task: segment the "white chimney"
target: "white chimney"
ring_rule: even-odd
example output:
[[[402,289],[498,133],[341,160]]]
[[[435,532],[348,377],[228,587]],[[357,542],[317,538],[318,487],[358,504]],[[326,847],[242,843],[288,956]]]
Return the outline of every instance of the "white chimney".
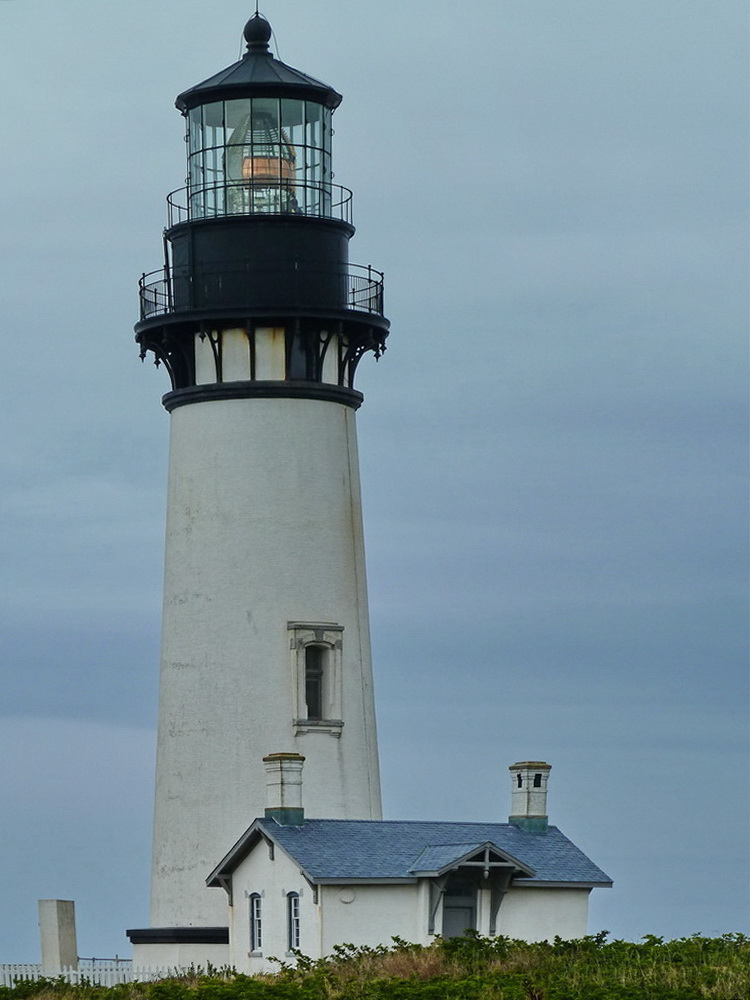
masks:
[[[263,758],[266,771],[266,800],[265,817],[276,821],[279,825],[300,826],[304,821],[304,812],[302,804],[302,770],[305,757],[297,753],[274,753]]]
[[[545,833],[548,827],[547,804],[547,784],[551,766],[543,761],[522,761],[509,766],[512,780],[512,798],[510,823],[528,832]]]

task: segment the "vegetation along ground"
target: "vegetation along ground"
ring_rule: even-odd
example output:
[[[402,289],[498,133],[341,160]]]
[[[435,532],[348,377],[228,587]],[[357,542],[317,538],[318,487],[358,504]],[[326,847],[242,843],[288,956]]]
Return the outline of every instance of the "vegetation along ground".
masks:
[[[606,931],[580,940],[530,944],[501,937],[490,939],[471,934],[422,947],[395,939],[392,947],[360,948],[343,944],[330,957],[315,962],[299,955],[296,969],[280,961],[278,974],[252,977],[225,970],[189,974],[153,982],[135,983],[107,988],[85,983],[73,987],[60,980],[23,981],[10,988],[0,988],[0,1000],[187,1000],[705,1000],[748,1000],[750,996],[750,939],[741,934],[727,934],[717,939],[695,935],[670,942],[648,934],[639,944],[620,940],[608,941]]]

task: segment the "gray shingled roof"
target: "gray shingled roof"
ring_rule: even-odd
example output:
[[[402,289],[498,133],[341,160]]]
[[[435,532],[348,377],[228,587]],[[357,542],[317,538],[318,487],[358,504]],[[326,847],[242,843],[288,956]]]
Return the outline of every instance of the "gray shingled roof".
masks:
[[[370,880],[389,879],[414,879],[414,870],[424,870],[425,857],[444,864],[467,854],[473,847],[491,843],[535,872],[533,877],[524,879],[524,884],[556,882],[610,885],[611,879],[555,827],[549,827],[546,833],[529,833],[509,824],[400,821],[307,820],[300,827],[282,826],[270,819],[260,819],[229,853],[213,875],[229,873],[253,845],[249,834],[254,830],[262,831],[292,857],[313,882],[334,879]]]

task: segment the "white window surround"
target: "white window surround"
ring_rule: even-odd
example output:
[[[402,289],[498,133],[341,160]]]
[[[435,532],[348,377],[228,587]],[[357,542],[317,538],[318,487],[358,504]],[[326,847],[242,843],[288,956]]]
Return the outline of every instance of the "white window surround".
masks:
[[[299,893],[293,891],[286,894],[287,914],[287,954],[292,954],[300,948],[300,897]]]
[[[293,702],[292,706],[294,735],[298,736],[319,733],[340,737],[343,726],[342,713],[342,642],[344,627],[333,622],[306,622],[290,621],[287,626],[290,633],[290,644]],[[325,652],[323,668],[322,719],[307,719],[306,684],[306,648],[311,645],[321,647]]]
[[[250,956],[256,955],[261,956],[263,944],[262,937],[262,894],[255,892],[249,895],[249,906]]]

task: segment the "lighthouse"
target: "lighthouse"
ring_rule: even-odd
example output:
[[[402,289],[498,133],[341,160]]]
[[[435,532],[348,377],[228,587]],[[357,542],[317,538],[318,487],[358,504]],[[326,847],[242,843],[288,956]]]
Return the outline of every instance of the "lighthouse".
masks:
[[[166,369],[172,384],[162,401],[171,421],[151,898],[150,928],[129,931],[137,962],[221,962],[228,941],[225,895],[205,887],[206,876],[266,803],[265,756],[283,751],[305,757],[305,815],[336,819],[380,819],[381,809],[356,432],[356,412],[364,399],[354,386],[358,363],[367,354],[382,355],[389,325],[383,314],[383,274],[347,259],[352,225],[352,193],[332,182],[332,117],[342,98],[332,87],[277,60],[270,51],[271,27],[257,12],[243,29],[247,50],[239,61],[180,94],[175,103],[186,122],[187,187],[169,195],[163,267],[140,280],[139,351]]]

